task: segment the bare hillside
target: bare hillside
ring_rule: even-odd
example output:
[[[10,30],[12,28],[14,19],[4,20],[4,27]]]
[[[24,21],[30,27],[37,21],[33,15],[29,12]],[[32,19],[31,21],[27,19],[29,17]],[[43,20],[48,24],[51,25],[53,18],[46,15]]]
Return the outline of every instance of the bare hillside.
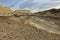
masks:
[[[10,14],[10,10],[11,9],[7,8],[7,10],[4,9],[4,8],[1,9],[0,7],[0,40],[60,40],[60,16],[58,16],[54,14],[49,14],[51,13],[48,9],[47,13],[46,11],[44,12],[40,12],[33,14],[29,11],[27,10],[18,10],[13,12],[12,10]],[[9,11],[7,11],[8,9],[9,9]],[[4,11],[1,10],[3,9]],[[2,7],[2,6],[1,5],[1,7]],[[55,9],[54,10],[55,12]],[[5,13],[6,12],[6,15]],[[9,13],[8,14],[8,12],[9,12]],[[42,14],[41,15],[41,13],[42,13]],[[47,14],[44,14],[45,13]]]
[[[37,27],[33,27],[33,26],[26,23],[25,23],[27,19],[24,21],[23,20],[25,19],[21,18],[23,19],[18,19],[21,21],[16,21],[19,20],[15,18],[16,20],[11,19],[11,17],[7,17],[6,19],[2,18],[0,18],[0,40],[60,40],[60,35],[58,34],[50,33],[44,30],[36,28]]]

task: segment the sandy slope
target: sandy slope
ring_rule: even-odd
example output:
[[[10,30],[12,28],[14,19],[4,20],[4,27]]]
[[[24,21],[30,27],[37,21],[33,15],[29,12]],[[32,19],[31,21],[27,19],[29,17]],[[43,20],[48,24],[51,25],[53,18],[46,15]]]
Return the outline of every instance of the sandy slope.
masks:
[[[30,25],[31,25],[39,29],[42,29],[47,31],[51,33],[53,33],[60,34],[60,27],[56,24],[54,24],[56,23],[50,20],[48,21],[44,19],[36,17],[31,17],[33,18],[29,19],[29,21],[28,21]]]
[[[0,18],[0,40],[60,40],[60,35],[58,34],[50,33],[44,30],[39,29],[35,27],[33,27],[33,26],[26,23],[25,23],[27,19],[23,19],[15,18],[15,20],[13,20],[12,16],[11,18],[7,17],[8,18]],[[16,20],[20,20],[21,21],[16,21]]]

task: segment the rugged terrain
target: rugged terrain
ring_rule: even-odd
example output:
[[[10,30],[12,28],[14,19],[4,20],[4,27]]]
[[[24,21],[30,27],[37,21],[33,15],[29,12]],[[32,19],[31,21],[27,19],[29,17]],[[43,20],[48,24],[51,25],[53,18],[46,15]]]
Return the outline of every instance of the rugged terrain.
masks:
[[[1,11],[0,14],[1,14],[0,19],[0,40],[60,40],[60,16],[58,16],[54,14],[53,15],[50,11],[52,10],[48,10],[43,12],[38,12],[34,14],[33,15],[30,11],[26,10],[23,10],[11,11],[11,14],[10,11],[8,13],[5,9],[5,11]],[[42,13],[45,13],[45,12],[47,13],[42,15]],[[54,10],[56,13],[55,9]],[[11,10],[10,8],[9,10]],[[2,15],[2,13],[3,13],[3,14]],[[5,15],[5,13],[6,13],[6,14]],[[51,13],[51,14],[50,15],[50,13]]]

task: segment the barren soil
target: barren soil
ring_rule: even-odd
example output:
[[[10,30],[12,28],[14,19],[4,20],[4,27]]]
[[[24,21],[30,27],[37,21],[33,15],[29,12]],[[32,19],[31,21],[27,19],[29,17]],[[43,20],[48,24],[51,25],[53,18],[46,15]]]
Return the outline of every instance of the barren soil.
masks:
[[[23,23],[27,20],[23,19],[18,19],[20,20],[19,21],[15,21],[18,20],[17,18],[16,20],[10,19],[8,17],[6,18],[0,18],[0,40],[60,40],[60,35],[58,34],[50,33],[44,30],[42,30],[32,26],[33,25],[25,24]]]

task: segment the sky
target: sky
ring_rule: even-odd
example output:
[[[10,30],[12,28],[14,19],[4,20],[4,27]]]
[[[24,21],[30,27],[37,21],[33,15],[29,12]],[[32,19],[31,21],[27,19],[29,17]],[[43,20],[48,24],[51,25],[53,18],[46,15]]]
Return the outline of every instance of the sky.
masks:
[[[33,12],[38,11],[47,10],[53,8],[60,8],[60,0],[0,0],[0,5],[8,7],[10,7],[12,10],[23,9],[29,10]]]

